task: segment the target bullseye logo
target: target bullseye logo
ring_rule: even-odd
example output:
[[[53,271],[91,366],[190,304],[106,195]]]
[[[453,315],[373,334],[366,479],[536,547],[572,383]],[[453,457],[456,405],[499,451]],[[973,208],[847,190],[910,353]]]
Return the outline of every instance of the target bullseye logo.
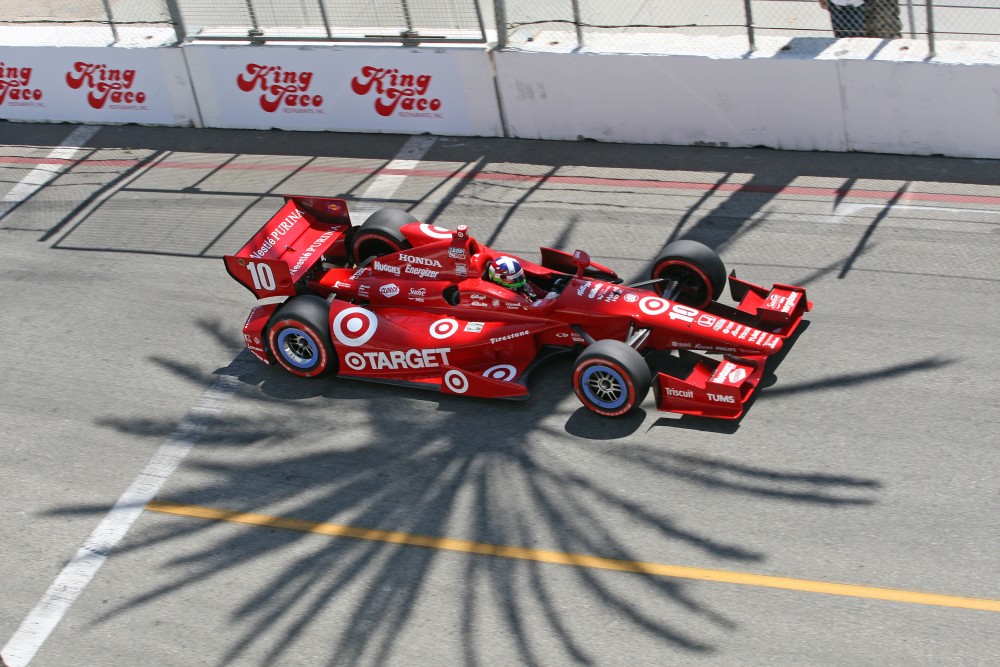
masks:
[[[463,394],[469,389],[469,383],[468,379],[462,372],[455,370],[448,370],[444,376],[444,382],[446,387],[452,392],[458,394]]]
[[[506,364],[501,364],[492,367],[483,372],[483,376],[490,379],[505,381],[511,381],[516,375],[516,369],[514,366]]]
[[[640,300],[639,305],[640,309],[645,313],[652,316],[660,315],[668,310],[670,303],[663,299],[655,297],[646,297]]]
[[[430,225],[426,223],[422,223],[420,226],[420,230],[427,236],[438,239],[452,239],[452,232],[448,229]]]
[[[345,364],[351,369],[357,371],[363,370],[365,367],[365,361],[361,354],[354,352],[349,352],[344,357]]]
[[[453,335],[459,329],[459,324],[456,319],[449,318],[445,318],[435,321],[431,326],[429,332],[431,336],[437,339],[444,339]]]
[[[333,334],[340,343],[349,347],[358,347],[368,342],[374,336],[379,322],[374,314],[362,308],[356,307],[349,307],[338,313],[333,322]]]

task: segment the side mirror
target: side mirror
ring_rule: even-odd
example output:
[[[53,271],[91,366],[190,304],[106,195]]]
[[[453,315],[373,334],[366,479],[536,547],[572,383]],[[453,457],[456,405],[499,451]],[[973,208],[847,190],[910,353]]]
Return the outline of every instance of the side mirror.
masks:
[[[577,269],[576,278],[582,277],[585,270],[589,267],[591,263],[589,255],[584,251],[579,249],[574,251],[573,256],[573,264]]]

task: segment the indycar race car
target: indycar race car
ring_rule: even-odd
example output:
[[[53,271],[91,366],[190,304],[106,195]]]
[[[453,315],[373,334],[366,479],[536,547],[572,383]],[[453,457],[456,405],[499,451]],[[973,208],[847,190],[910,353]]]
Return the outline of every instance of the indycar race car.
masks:
[[[654,261],[648,281],[626,286],[612,269],[591,261],[586,252],[540,248],[540,264],[496,251],[476,241],[464,224],[453,230],[421,223],[405,210],[381,208],[359,226],[352,225],[344,199],[286,196],[284,205],[236,254],[223,257],[228,272],[259,299],[242,328],[247,348],[265,364],[276,363],[293,375],[309,378],[329,375],[399,384],[476,397],[526,399],[528,373],[554,352],[578,350],[571,381],[580,402],[598,415],[621,416],[641,405],[651,386],[660,411],[736,420],[762,380],[766,359],[778,353],[812,307],[802,287],[779,284],[767,288],[727,276],[735,308],[718,302],[727,278],[721,258],[709,247],[689,239],[669,243]],[[503,256],[516,258],[540,298],[534,299],[493,282],[486,274],[493,259]],[[663,356],[663,368],[651,369],[647,359]]]

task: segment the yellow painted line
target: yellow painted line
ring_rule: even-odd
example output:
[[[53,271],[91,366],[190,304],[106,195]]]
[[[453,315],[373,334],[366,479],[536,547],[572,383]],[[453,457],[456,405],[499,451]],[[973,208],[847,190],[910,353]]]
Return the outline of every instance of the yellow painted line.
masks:
[[[151,511],[189,517],[332,536],[344,537],[529,561],[644,574],[648,575],[715,582],[907,603],[1000,612],[1000,600],[994,600],[838,583],[825,582],[656,563],[615,559],[545,550],[474,542],[465,540],[363,528],[298,519],[153,500],[145,507]]]

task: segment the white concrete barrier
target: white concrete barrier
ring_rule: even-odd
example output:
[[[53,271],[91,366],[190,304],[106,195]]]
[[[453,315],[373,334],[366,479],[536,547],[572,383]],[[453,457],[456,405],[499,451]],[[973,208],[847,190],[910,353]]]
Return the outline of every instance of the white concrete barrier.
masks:
[[[923,42],[906,40],[766,39],[753,54],[747,52],[744,38],[674,38],[665,53],[616,53],[598,44],[579,51],[561,47],[505,50],[494,54],[500,96],[511,137],[684,145],[765,146],[778,149],[870,152],[1000,158],[1000,109],[995,82],[1000,74],[1000,54],[988,44],[938,44],[938,55],[930,59]],[[574,44],[574,38],[552,36],[535,41],[552,44]]]
[[[535,43],[492,53],[483,47],[443,47],[190,44],[180,48],[46,47],[0,47],[0,117],[11,120],[186,125],[227,128],[416,133],[683,145],[758,146],[796,150],[853,151],[1000,158],[1000,106],[995,82],[1000,76],[1000,52],[988,44],[938,43],[938,55],[929,58],[924,42],[905,40],[765,38],[748,54],[745,37],[658,37],[658,52],[629,53],[634,36],[613,36],[579,50],[563,46],[576,40],[566,35],[537,39]]]
[[[417,48],[354,46],[224,46],[193,44],[183,47],[204,122],[207,127],[301,130],[319,130],[499,136],[502,130],[489,55],[485,48]]]
[[[174,48],[131,49],[106,47],[0,47],[0,117],[10,120],[97,123],[133,123],[153,125],[197,125],[197,111],[181,50]]]

